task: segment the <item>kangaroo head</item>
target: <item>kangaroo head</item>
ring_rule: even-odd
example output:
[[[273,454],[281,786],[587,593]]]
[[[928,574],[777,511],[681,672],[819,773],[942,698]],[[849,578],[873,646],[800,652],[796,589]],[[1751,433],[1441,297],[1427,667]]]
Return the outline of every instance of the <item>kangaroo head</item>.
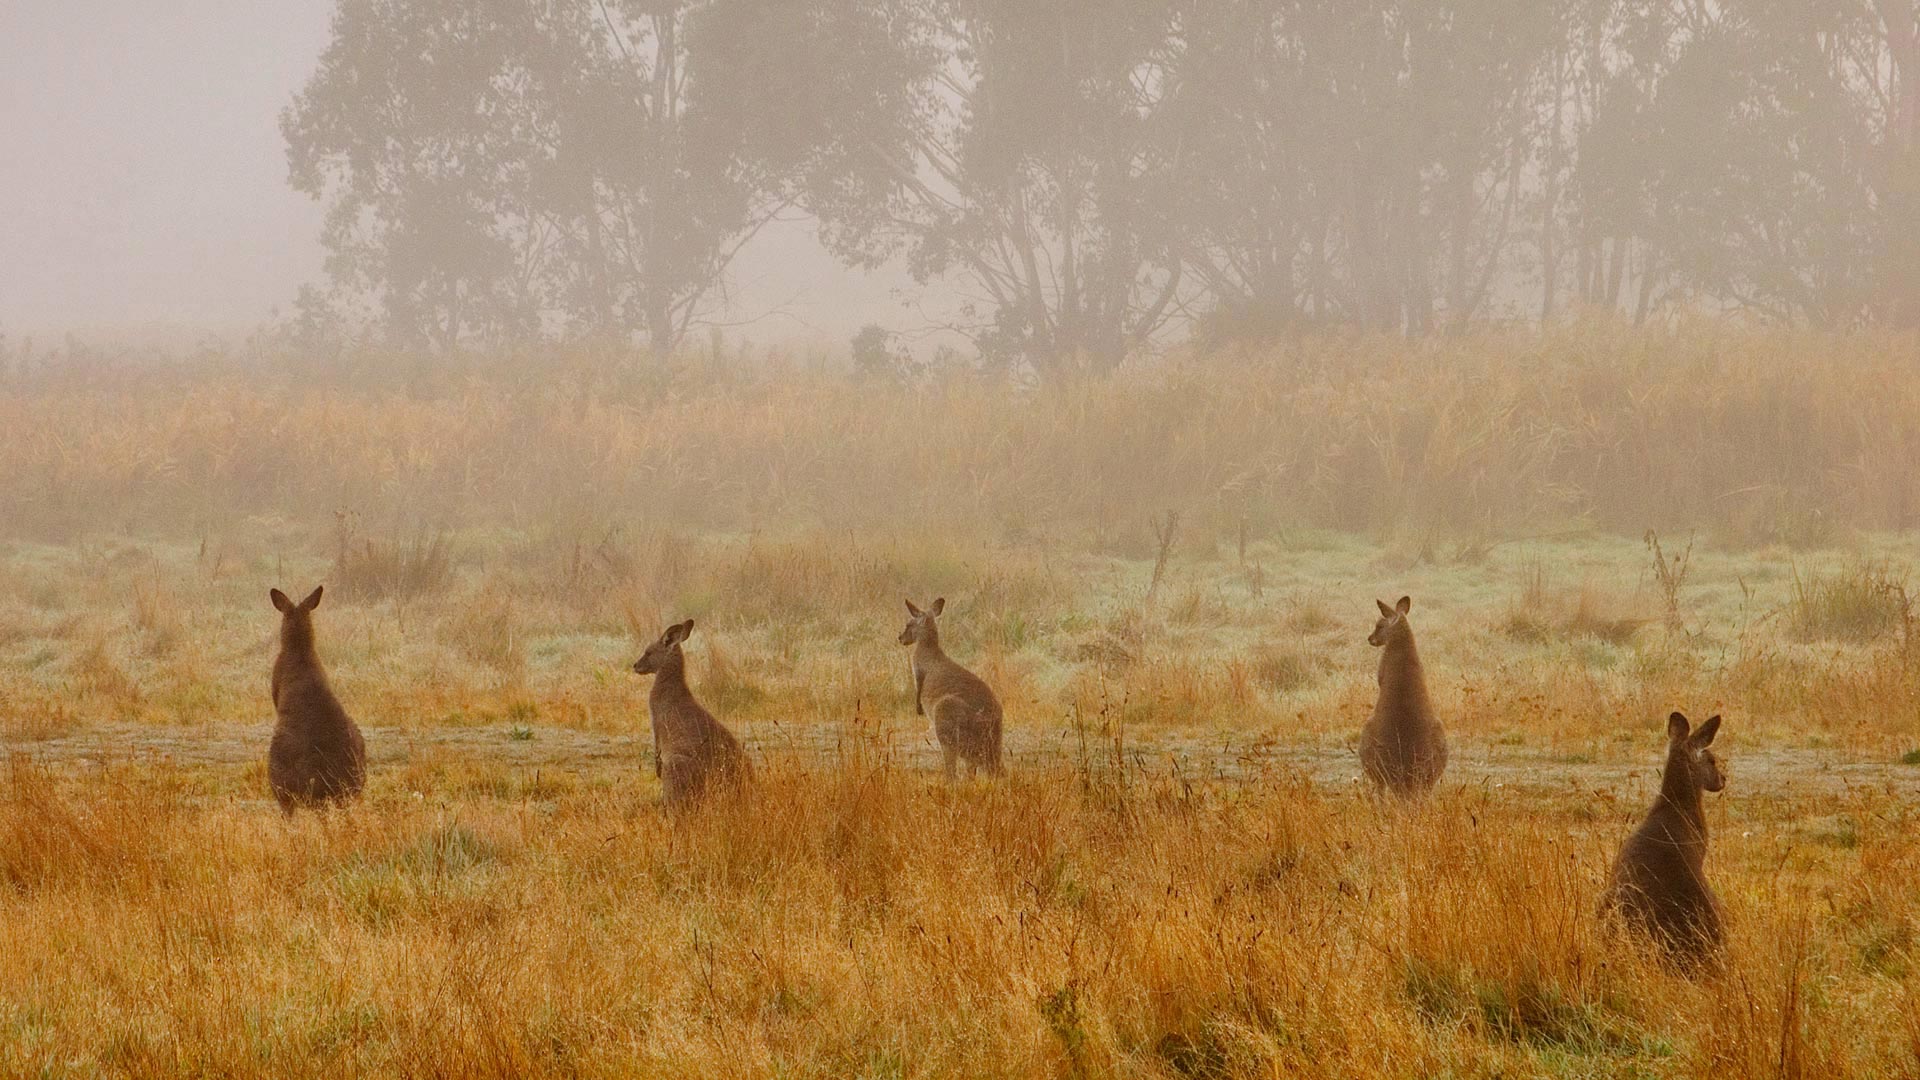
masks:
[[[281,633],[283,645],[310,644],[313,638],[312,613],[318,606],[322,597],[323,586],[317,586],[304,600],[295,605],[285,593],[276,588],[270,590],[270,598],[275,608],[282,613],[282,624]]]
[[[1386,645],[1394,637],[1404,635],[1410,632],[1406,617],[1411,605],[1411,597],[1405,595],[1392,607],[1381,601],[1375,600],[1381,615],[1368,639],[1369,644],[1378,647]]]
[[[1725,788],[1726,776],[1721,760],[1709,748],[1721,724],[1721,717],[1716,714],[1697,728],[1690,730],[1690,722],[1684,714],[1676,711],[1670,715],[1668,727],[1669,741],[1668,770],[1679,772],[1695,789],[1718,793]]]
[[[671,664],[683,663],[681,645],[691,634],[694,624],[692,618],[668,627],[657,641],[650,645],[634,663],[631,670],[639,674],[657,674]]]
[[[918,607],[910,600],[904,601],[910,617],[898,640],[901,645],[913,645],[921,641],[938,642],[937,626],[935,620],[944,609],[944,597],[935,600],[929,609],[924,610]]]

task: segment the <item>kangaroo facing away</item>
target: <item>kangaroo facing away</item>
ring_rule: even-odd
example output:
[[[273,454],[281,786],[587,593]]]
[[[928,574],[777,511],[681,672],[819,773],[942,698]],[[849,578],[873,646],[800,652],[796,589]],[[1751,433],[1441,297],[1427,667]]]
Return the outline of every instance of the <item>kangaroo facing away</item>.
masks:
[[[944,598],[938,598],[928,610],[919,609],[910,599],[905,602],[911,617],[899,638],[900,644],[913,646],[911,666],[915,684],[916,715],[930,716],[932,729],[944,754],[944,772],[949,780],[955,778],[957,762],[964,759],[972,772],[1002,773],[1002,707],[986,682],[948,657],[942,649],[936,619],[944,611]]]
[[[1716,953],[1723,939],[1720,903],[1705,879],[1707,833],[1702,792],[1723,790],[1726,779],[1720,761],[1709,748],[1722,721],[1717,714],[1692,731],[1687,717],[1676,710],[1668,720],[1668,753],[1659,794],[1641,826],[1626,840],[1613,869],[1603,906],[1664,949],[1671,959],[1689,969]]]
[[[1382,650],[1377,679],[1379,688],[1376,708],[1362,729],[1359,753],[1364,772],[1374,785],[1401,796],[1422,796],[1437,783],[1449,759],[1445,734],[1433,711],[1408,615],[1412,599],[1404,596],[1392,607],[1376,600],[1381,616],[1367,641]]]
[[[690,619],[668,627],[632,666],[635,673],[654,675],[648,702],[655,747],[656,774],[662,782],[665,804],[678,808],[694,801],[716,783],[742,784],[752,781],[752,768],[739,741],[696,700],[687,683],[683,647],[695,624]]]
[[[284,811],[348,801],[358,796],[365,782],[366,758],[363,736],[334,694],[316,650],[312,614],[322,598],[322,587],[318,587],[296,606],[279,588],[270,590],[271,601],[281,613],[280,648],[272,667],[271,696],[278,716],[269,749],[268,776],[273,793]]]

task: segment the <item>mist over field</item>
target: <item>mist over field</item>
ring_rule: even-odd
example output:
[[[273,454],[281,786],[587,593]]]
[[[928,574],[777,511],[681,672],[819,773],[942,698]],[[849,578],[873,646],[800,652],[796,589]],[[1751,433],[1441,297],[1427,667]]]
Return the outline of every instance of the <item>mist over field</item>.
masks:
[[[1912,323],[1916,304],[1914,36],[1903,0],[1787,5],[1431,3],[1315,6],[1251,0],[1206,4],[689,3],[665,6],[294,2],[274,7],[195,0],[170,6],[14,4],[0,17],[4,265],[0,322],[13,339],[180,343],[212,329],[235,341],[259,326],[437,349],[594,340],[667,348],[717,329],[760,344],[844,342],[858,329],[1039,366],[1052,354],[1092,354],[1101,362],[1194,337],[1213,342],[1344,326],[1417,333],[1610,311],[1637,324],[1696,313],[1841,329]]]
[[[0,329],[16,347],[27,337],[43,348],[60,346],[69,336],[96,345],[189,349],[210,340],[235,343],[290,308],[301,285],[324,279],[323,208],[290,186],[278,116],[311,75],[328,40],[333,5],[327,0],[295,0],[267,5],[217,0],[189,0],[157,7],[120,1],[82,7],[37,0],[24,0],[0,10],[0,132],[0,233],[8,254],[0,266]],[[736,274],[736,298],[717,315],[761,343],[843,341],[864,322],[894,317],[902,274],[848,272],[820,249],[803,212],[772,229]]]
[[[1905,1077],[1920,1063],[1920,0],[1355,0],[323,0],[76,5],[27,0],[0,13],[0,1076],[1343,1077]]]

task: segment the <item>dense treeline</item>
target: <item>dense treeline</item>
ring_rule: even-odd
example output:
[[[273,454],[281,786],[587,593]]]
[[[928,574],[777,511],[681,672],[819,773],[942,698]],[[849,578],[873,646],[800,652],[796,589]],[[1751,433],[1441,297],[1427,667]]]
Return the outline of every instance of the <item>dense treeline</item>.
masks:
[[[1333,324],[1414,335],[1600,307],[1642,322],[1682,308],[1743,311],[1768,320],[1832,328],[1920,321],[1920,120],[1920,0],[693,0],[663,3],[633,0],[341,0],[329,50],[283,121],[294,185],[328,204],[329,286],[303,295],[296,327],[359,323],[402,345],[490,346],[542,338],[637,340],[667,351],[725,298],[733,259],[776,213],[795,208],[815,216],[830,250],[853,266],[901,261],[916,278],[966,295],[963,327],[987,356],[1030,363],[1109,365],[1143,343],[1186,330],[1233,340]]]

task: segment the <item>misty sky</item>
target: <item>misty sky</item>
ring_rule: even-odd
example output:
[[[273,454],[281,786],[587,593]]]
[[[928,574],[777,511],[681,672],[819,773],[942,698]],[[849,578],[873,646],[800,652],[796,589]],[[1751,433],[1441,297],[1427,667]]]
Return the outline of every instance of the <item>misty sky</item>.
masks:
[[[289,188],[277,117],[306,79],[328,39],[332,0],[180,0],[79,4],[64,0],[0,0],[0,333],[46,339],[75,329],[91,339],[190,341],[203,331],[242,334],[289,301],[300,283],[321,277],[320,206]],[[760,341],[807,339],[841,340],[863,321],[901,322],[896,275],[861,276],[842,270],[813,243],[808,226],[797,223],[761,238],[737,276],[736,304],[723,318],[759,321],[741,333]]]

